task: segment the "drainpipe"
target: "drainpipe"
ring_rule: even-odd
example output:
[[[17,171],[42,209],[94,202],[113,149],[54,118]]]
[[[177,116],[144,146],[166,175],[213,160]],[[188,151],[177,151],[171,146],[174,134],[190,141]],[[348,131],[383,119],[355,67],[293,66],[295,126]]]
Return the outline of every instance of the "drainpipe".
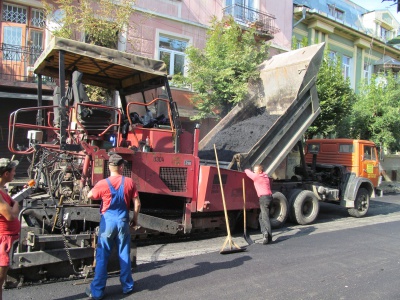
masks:
[[[292,27],[293,28],[295,28],[299,23],[305,19],[306,15],[306,7],[303,7],[302,10],[302,18],[295,23]]]

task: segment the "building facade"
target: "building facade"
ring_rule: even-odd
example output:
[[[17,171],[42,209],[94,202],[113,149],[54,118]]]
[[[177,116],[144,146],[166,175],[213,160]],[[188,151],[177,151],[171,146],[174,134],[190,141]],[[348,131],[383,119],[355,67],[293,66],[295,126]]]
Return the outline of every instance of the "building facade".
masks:
[[[357,91],[362,80],[370,80],[373,73],[385,72],[391,70],[396,73],[400,70],[398,60],[400,60],[400,51],[397,46],[390,43],[398,34],[399,23],[389,10],[369,11],[349,0],[339,0],[335,1],[325,0],[294,0],[293,40],[295,49],[300,47],[305,41],[309,44],[325,42],[330,58],[338,57],[341,59],[344,78],[349,78],[352,88]]]
[[[214,16],[218,21],[227,15],[232,15],[235,19],[244,29],[255,26],[258,33],[265,41],[271,43],[270,54],[272,55],[290,50],[291,46],[293,4],[292,0],[285,0],[274,3],[266,0],[140,0],[135,0],[134,4],[135,12],[130,19],[132,29],[119,37],[117,46],[118,50],[124,51],[151,58],[163,60],[167,63],[170,75],[186,72],[185,68],[186,64],[185,49],[190,45],[200,48],[204,47],[207,38],[206,33]],[[9,114],[19,108],[37,105],[37,79],[33,71],[33,66],[36,59],[41,53],[51,38],[50,29],[56,25],[53,20],[59,19],[63,12],[55,6],[55,15],[45,21],[43,10],[43,4],[41,0],[0,0],[0,37],[0,99],[3,109],[0,124],[0,156],[10,156],[7,148],[8,128],[7,122]],[[182,88],[172,87],[173,96],[178,105],[181,119],[184,129],[193,130],[194,126],[189,117],[193,114],[193,105],[190,99],[193,92],[188,88]],[[53,89],[55,84],[49,78],[43,89],[43,96],[44,104],[51,105]],[[210,118],[202,122],[201,131],[201,136],[205,135],[215,124],[218,120]],[[77,34],[81,41],[86,41],[85,33]],[[50,0],[46,4],[55,5]]]

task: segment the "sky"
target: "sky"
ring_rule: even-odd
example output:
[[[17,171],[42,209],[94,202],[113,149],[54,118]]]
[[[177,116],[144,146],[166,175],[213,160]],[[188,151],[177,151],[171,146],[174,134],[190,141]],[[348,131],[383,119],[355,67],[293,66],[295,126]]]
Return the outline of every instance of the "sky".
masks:
[[[395,17],[400,21],[400,11],[398,14],[397,9],[397,5],[392,5],[395,3],[392,1],[386,1],[382,2],[382,0],[350,0],[353,2],[369,10],[385,9],[389,9],[394,16]]]

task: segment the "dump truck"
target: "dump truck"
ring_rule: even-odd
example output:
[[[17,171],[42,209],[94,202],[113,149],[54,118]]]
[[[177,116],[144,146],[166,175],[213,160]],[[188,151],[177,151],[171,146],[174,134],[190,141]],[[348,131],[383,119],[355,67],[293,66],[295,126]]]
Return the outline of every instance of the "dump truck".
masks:
[[[260,65],[260,78],[249,83],[249,93],[247,99],[235,107],[199,142],[199,157],[209,161],[212,157],[212,145],[217,145],[218,156],[226,160],[225,165],[227,169],[242,171],[260,164],[273,179],[272,187],[274,199],[271,204],[271,222],[273,227],[281,227],[288,217],[292,222],[304,225],[314,222],[318,215],[320,201],[340,205],[346,208],[351,216],[361,217],[367,214],[371,197],[375,197],[375,191],[380,179],[379,161],[375,144],[368,141],[345,139],[329,139],[307,140],[304,146],[302,135],[320,113],[320,108],[315,84],[315,80],[320,60],[300,60],[307,57],[307,49],[301,49],[276,56]],[[362,151],[369,151],[369,156],[364,155]]]
[[[98,229],[100,201],[87,199],[87,194],[96,183],[109,175],[108,160],[111,154],[117,153],[127,161],[123,175],[133,179],[138,189],[142,205],[138,220],[140,227],[132,230],[133,238],[144,238],[160,234],[177,235],[225,229],[226,225],[220,183],[224,186],[229,226],[234,227],[243,212],[243,179],[246,187],[245,193],[248,227],[258,227],[259,202],[253,183],[242,170],[255,164],[263,164],[269,174],[275,174],[273,202],[271,208],[271,218],[274,228],[283,225],[293,206],[295,219],[299,224],[308,224],[314,220],[318,212],[318,187],[322,185],[312,176],[306,164],[298,143],[305,131],[317,116],[320,110],[315,83],[318,70],[322,60],[324,44],[315,45],[278,55],[260,65],[260,79],[249,83],[249,94],[246,100],[237,106],[200,142],[200,128],[196,125],[192,133],[183,129],[180,123],[178,106],[173,99],[164,62],[94,45],[55,37],[35,63],[34,69],[38,83],[38,106],[18,109],[10,115],[8,147],[12,154],[29,157],[28,176],[36,182],[29,190],[14,191],[22,208],[20,215],[23,225],[20,238],[14,245],[10,255],[11,263],[8,275],[11,280],[21,284],[26,281],[67,276],[88,276],[93,270],[93,261]],[[246,129],[239,123],[254,121],[260,126],[246,138],[248,148],[243,151],[231,144],[228,154],[220,150],[227,146],[213,140],[227,128]],[[87,85],[103,88],[118,94],[117,104],[89,100],[85,89]],[[57,85],[54,89],[53,105],[42,106],[42,85],[44,77],[52,78]],[[220,169],[214,164],[219,155],[226,164]],[[206,148],[212,144],[218,148],[216,157]],[[294,172],[299,156],[303,171]],[[347,197],[345,193],[337,192],[338,197]],[[262,128],[264,117],[269,125]],[[336,187],[327,187],[333,192]]]
[[[312,173],[318,176],[320,182],[324,182],[326,186],[342,186],[338,191],[344,195],[343,197],[333,196],[324,186],[320,187],[319,195],[322,200],[328,202],[330,201],[338,203],[343,207],[347,207],[350,215],[356,217],[362,217],[368,212],[369,206],[369,197],[372,196],[378,187],[382,179],[378,151],[376,145],[372,141],[340,138],[342,139],[310,139],[305,142],[305,160]]]

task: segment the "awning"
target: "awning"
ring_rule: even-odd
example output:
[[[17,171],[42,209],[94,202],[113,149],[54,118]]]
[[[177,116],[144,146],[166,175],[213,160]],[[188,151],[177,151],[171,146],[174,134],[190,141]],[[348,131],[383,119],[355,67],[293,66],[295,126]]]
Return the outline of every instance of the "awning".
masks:
[[[34,73],[55,78],[59,78],[59,63],[60,51],[64,51],[66,78],[67,80],[74,70],[78,70],[84,74],[82,83],[107,88],[113,90],[135,90],[140,85],[142,90],[144,85],[149,89],[164,85],[167,69],[166,64],[162,61],[139,56],[129,53],[76,41],[62,38],[54,37],[46,48],[37,60],[34,66]]]
[[[400,61],[396,60],[393,58],[389,56],[384,56],[383,58],[375,62],[373,65],[377,67],[397,69],[400,69]]]

